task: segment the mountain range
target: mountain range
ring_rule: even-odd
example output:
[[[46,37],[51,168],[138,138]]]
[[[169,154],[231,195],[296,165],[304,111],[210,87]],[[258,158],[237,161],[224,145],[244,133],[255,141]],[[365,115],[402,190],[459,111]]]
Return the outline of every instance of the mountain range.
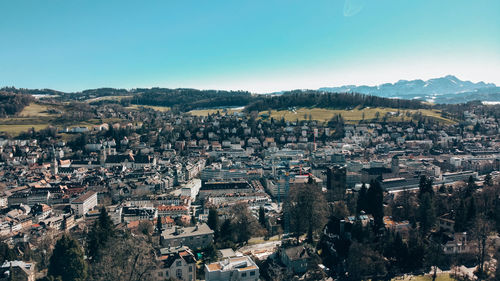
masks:
[[[328,87],[320,88],[319,91],[332,92],[353,92],[389,98],[416,99],[437,103],[461,103],[478,100],[485,102],[500,102],[500,87],[497,87],[495,84],[482,82],[474,83],[470,81],[463,81],[452,75],[426,80],[400,80],[395,83],[387,83],[376,86],[361,86],[349,85],[338,87]]]

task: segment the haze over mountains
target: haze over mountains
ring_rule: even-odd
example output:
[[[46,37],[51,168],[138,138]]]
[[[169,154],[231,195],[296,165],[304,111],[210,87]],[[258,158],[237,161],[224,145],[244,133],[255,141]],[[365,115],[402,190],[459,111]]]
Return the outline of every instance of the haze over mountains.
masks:
[[[436,103],[461,103],[475,100],[500,102],[500,87],[497,87],[495,84],[482,82],[474,83],[470,81],[463,81],[452,75],[426,80],[400,80],[395,83],[387,83],[376,86],[361,86],[349,85],[338,87],[328,87],[320,88],[319,91],[334,92],[353,92],[391,98],[412,99],[417,99],[435,102]]]
[[[408,81],[409,80],[400,80],[395,83],[387,83],[376,86],[365,86],[348,85],[337,87],[324,87],[317,90],[306,90],[284,91],[257,95],[257,96],[278,95],[302,92],[356,93],[386,98],[395,98],[409,100],[418,100],[432,102],[438,104],[450,104],[465,103],[471,101],[493,102],[500,103],[500,87],[492,83],[463,81],[452,75],[443,77],[430,79],[425,81],[420,79]],[[148,99],[156,97],[159,95],[168,95],[170,99],[179,99],[181,96],[188,99],[187,104],[192,103],[193,107],[198,101],[198,94],[207,95],[226,99],[230,96],[238,95],[241,97],[245,96],[245,100],[240,100],[240,103],[248,104],[251,94],[250,92],[244,91],[201,90],[186,88],[175,89],[154,87],[150,88],[121,89],[117,88],[101,88],[84,90],[79,92],[65,92],[49,89],[30,89],[10,87],[3,87],[0,91],[6,92],[30,94],[36,97],[49,96],[67,98],[80,101],[94,99],[106,96],[133,96],[138,95]],[[223,105],[228,107],[227,100]],[[206,101],[206,97],[203,97],[202,101]]]

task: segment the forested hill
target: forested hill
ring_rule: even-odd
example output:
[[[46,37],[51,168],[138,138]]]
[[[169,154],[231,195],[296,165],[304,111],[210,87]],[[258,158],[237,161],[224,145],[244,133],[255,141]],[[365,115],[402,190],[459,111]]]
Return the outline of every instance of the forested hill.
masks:
[[[249,104],[246,108],[247,111],[262,111],[272,109],[286,109],[292,107],[313,107],[322,108],[343,109],[352,108],[357,106],[366,107],[385,107],[411,109],[431,108],[431,106],[420,101],[414,100],[392,99],[354,93],[329,93],[314,91],[296,91],[286,92],[281,95],[270,96],[266,95],[262,95],[255,99],[253,103]]]
[[[26,106],[35,99],[30,95],[18,94],[7,92],[0,90],[0,118],[2,118],[11,115],[15,115],[22,111]]]
[[[114,103],[120,103],[125,106],[132,104],[170,107],[179,111],[187,111],[195,109],[230,107],[240,107],[245,106],[247,111],[262,111],[272,109],[286,109],[292,107],[310,107],[340,109],[347,109],[359,106],[364,107],[386,107],[408,109],[430,108],[431,105],[415,100],[394,99],[354,93],[332,93],[313,90],[299,90],[284,92],[279,95],[257,95],[244,91],[205,90],[189,89],[145,88],[132,89],[132,90],[109,88],[92,89],[79,92],[66,93],[49,89],[37,90],[9,88],[2,88],[4,92],[10,93],[32,95],[49,95],[53,100],[66,101],[80,101]],[[116,99],[104,99],[99,100],[95,98],[116,96]]]
[[[245,106],[252,102],[255,98],[250,92],[240,91],[203,90],[189,89],[175,89],[153,88],[151,89],[136,89],[137,94],[132,97],[122,100],[122,104],[128,102],[132,104],[162,106],[175,107],[182,111],[188,111],[194,109],[205,108],[222,107]]]

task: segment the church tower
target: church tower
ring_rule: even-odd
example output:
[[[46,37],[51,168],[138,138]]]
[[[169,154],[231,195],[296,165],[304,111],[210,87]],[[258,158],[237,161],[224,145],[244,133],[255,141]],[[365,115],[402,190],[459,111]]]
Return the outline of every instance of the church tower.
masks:
[[[106,160],[107,156],[106,153],[106,149],[103,144],[102,148],[101,146],[100,157],[100,165],[104,167]]]
[[[56,148],[52,147],[52,161],[50,167],[52,175],[57,175],[58,173],[58,164],[55,149]]]

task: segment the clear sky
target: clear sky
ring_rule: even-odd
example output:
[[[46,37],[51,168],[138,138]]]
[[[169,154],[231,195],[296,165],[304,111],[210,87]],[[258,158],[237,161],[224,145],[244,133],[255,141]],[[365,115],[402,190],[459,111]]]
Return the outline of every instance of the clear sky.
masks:
[[[500,0],[226,0],[149,0],[139,1],[117,0],[2,0],[0,4],[0,86],[11,86],[28,88],[51,88],[66,91],[77,91],[88,88],[107,87],[129,88],[158,86],[163,87],[186,87],[206,89],[239,89],[261,92],[301,88],[315,88],[348,84],[377,84],[405,79],[425,79],[451,74],[466,80],[500,83]]]

